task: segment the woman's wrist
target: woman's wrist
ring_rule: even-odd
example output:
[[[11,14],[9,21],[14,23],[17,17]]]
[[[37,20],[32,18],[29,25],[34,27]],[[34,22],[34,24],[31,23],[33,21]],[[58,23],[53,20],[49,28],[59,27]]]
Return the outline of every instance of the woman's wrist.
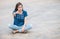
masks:
[[[23,25],[26,26],[26,24]]]

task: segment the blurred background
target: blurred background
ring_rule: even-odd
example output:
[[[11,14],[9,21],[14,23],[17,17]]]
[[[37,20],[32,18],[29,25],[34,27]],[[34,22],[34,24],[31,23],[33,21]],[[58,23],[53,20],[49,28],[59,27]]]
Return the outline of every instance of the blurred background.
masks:
[[[0,0],[0,39],[60,39],[60,0]],[[28,15],[29,19],[29,23],[33,24],[32,25],[32,29],[30,30],[31,31],[25,34],[18,33],[16,34],[12,34],[10,29],[9,28],[9,24],[12,24],[13,22],[13,18],[12,13],[15,7],[16,3],[17,3],[20,2],[23,4],[24,7],[25,8],[23,9],[27,11],[29,16]]]

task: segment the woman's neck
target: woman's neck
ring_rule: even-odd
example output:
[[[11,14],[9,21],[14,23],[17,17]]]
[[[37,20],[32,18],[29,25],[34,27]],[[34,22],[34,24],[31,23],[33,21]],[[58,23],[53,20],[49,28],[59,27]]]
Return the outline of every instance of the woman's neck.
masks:
[[[22,11],[17,11],[18,14],[22,14]]]

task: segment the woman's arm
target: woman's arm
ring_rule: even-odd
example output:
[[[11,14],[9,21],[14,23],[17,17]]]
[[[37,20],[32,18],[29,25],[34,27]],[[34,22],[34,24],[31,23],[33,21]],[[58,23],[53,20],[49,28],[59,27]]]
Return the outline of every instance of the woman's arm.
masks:
[[[24,26],[26,26],[28,22],[28,17],[25,17],[24,24]]]
[[[24,29],[28,22],[28,17],[25,17],[24,24],[22,28],[22,32],[24,32]]]

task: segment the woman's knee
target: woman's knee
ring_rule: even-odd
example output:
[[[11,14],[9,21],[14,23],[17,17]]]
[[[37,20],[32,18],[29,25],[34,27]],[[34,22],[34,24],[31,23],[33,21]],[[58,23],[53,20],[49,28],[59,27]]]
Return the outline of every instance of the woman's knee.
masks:
[[[32,24],[28,24],[25,26],[29,27],[32,27]]]
[[[9,25],[9,28],[13,29],[14,27],[14,25]]]
[[[15,25],[10,25],[9,28],[14,29],[19,29],[19,27]]]
[[[27,24],[25,28],[25,29],[29,29],[28,30],[32,28],[32,24]]]

